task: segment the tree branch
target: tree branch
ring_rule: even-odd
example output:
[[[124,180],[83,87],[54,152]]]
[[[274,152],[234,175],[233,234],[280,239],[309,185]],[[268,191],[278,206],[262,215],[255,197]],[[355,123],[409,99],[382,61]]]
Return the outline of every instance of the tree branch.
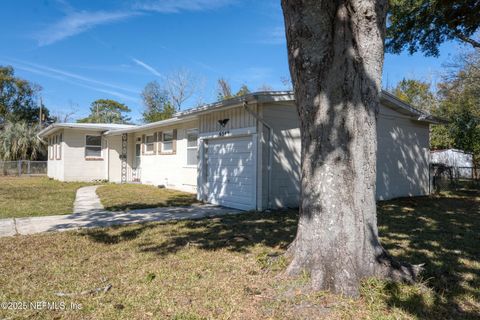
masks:
[[[480,48],[480,42],[477,41],[468,37],[457,31],[454,32],[454,33],[456,37],[463,41],[464,42],[471,44],[474,48]]]

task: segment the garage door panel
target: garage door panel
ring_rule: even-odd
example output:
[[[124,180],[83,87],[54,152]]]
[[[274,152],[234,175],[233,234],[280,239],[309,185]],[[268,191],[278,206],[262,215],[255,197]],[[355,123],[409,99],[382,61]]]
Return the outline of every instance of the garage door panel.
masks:
[[[224,197],[216,197],[212,195],[212,196],[209,197],[208,201],[215,204],[224,205],[230,207],[242,209],[246,210],[251,209],[253,209],[251,205],[251,198],[249,197],[234,196]]]
[[[252,153],[246,152],[240,152],[238,153],[226,155],[208,155],[208,160],[211,161],[218,161],[223,162],[228,161],[234,163],[236,162],[234,161],[252,161],[253,159]]]
[[[245,143],[239,142],[235,142],[233,143],[229,143],[220,145],[220,144],[209,145],[208,155],[209,154],[217,154],[221,155],[230,154],[243,153],[247,153],[251,152],[252,148],[252,144],[251,142]]]
[[[211,169],[207,170],[208,178],[207,180],[212,179],[217,179],[222,177],[231,178],[239,177],[240,178],[249,178],[253,176],[253,170],[252,168],[230,169],[231,170],[225,168],[221,169],[217,169],[219,170]]]
[[[208,188],[208,201],[212,203],[245,210],[253,209],[255,206],[255,199],[254,195],[255,185],[255,162],[253,150],[253,143],[251,137],[246,137],[242,138],[231,138],[207,141],[207,151],[206,166],[207,164],[206,180]]]
[[[208,159],[209,161],[209,167],[214,167],[212,168],[221,167],[235,167],[252,166],[254,161],[252,158],[241,158],[237,159],[229,158],[227,159]]]
[[[220,184],[209,184],[209,189],[213,191],[212,193],[223,195],[234,195],[238,193],[238,194],[247,195],[251,195],[252,185],[253,184],[222,184],[218,183]]]
[[[214,177],[207,178],[207,182],[211,185],[216,184],[232,184],[253,185],[254,182],[252,177],[231,177],[218,176]]]

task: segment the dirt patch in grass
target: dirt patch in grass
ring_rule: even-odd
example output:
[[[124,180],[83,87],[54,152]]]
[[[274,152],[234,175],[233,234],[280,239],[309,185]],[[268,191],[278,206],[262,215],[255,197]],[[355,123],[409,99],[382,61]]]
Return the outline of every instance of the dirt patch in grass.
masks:
[[[137,184],[109,184],[98,188],[97,193],[103,205],[107,210],[116,211],[171,206],[188,206],[196,202],[196,196],[197,195],[164,188],[159,188],[154,186]]]
[[[0,179],[0,218],[26,217],[52,215],[69,214],[73,212],[73,205],[78,188],[89,185],[88,183],[61,182],[49,179],[46,177],[2,177]]]
[[[72,302],[83,305],[81,310],[67,309],[63,311],[27,310],[22,311],[0,310],[0,317],[18,317],[84,319],[393,319],[477,319],[480,312],[480,250],[478,245],[480,230],[480,194],[476,192],[468,195],[452,194],[447,197],[404,199],[379,203],[380,232],[384,244],[396,258],[416,263],[426,263],[424,278],[416,285],[397,284],[368,278],[362,284],[360,299],[353,300],[323,292],[311,292],[306,285],[309,279],[307,274],[297,278],[283,278],[281,274],[288,262],[282,254],[295,235],[298,212],[248,213],[236,216],[172,223],[154,223],[62,233],[0,238],[3,253],[0,262],[0,301],[62,301],[68,305]],[[54,292],[78,292],[106,285],[113,285],[109,292],[75,297],[57,297]]]

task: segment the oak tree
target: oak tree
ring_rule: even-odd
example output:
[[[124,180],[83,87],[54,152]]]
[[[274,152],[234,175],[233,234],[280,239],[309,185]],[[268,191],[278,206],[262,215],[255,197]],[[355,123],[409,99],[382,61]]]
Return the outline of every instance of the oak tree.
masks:
[[[77,122],[82,123],[103,123],[124,124],[130,122],[130,118],[125,114],[131,111],[126,105],[111,99],[99,99],[92,102],[90,109],[90,115],[85,118],[77,120]]]
[[[457,40],[472,46],[475,48],[480,48],[480,41],[474,37],[480,25],[480,2],[476,0],[450,1],[439,0],[390,0],[386,47],[389,52],[394,53],[399,53],[407,48],[410,54],[420,50],[428,56],[439,56],[439,47],[443,42],[451,40]]]
[[[143,90],[141,94],[145,110],[142,114],[144,123],[149,123],[163,120],[171,118],[175,113],[175,108],[170,101],[168,91],[162,88],[158,82],[154,81],[148,83]]]
[[[301,189],[300,214],[296,238],[288,250],[293,258],[286,272],[293,275],[306,271],[311,274],[312,288],[357,296],[360,281],[365,277],[376,276],[412,281],[420,268],[395,262],[381,246],[378,235],[375,196],[376,174],[376,116],[378,111],[384,52],[385,25],[387,10],[387,0],[282,0],[282,5],[286,30],[289,65],[300,122],[301,140]]]

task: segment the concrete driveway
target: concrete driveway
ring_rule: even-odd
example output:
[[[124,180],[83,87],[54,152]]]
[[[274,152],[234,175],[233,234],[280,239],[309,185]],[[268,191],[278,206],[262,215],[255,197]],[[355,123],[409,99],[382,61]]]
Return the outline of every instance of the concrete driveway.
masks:
[[[89,228],[136,223],[193,219],[197,219],[224,215],[241,213],[241,211],[210,205],[200,205],[188,207],[172,207],[134,210],[127,212],[113,212],[102,210],[94,210],[76,214],[36,217],[0,219],[0,236],[12,236],[18,234],[25,235],[43,232],[56,231],[62,231],[81,228]]]
[[[196,219],[241,213],[242,211],[206,204],[195,205],[187,207],[168,207],[145,209],[132,210],[127,212],[113,212],[104,210],[95,192],[97,186],[80,188],[77,192],[73,214],[67,215],[0,219],[0,237],[8,236],[33,234],[42,232],[63,231],[82,228],[86,228],[105,227],[115,225],[161,221]]]

